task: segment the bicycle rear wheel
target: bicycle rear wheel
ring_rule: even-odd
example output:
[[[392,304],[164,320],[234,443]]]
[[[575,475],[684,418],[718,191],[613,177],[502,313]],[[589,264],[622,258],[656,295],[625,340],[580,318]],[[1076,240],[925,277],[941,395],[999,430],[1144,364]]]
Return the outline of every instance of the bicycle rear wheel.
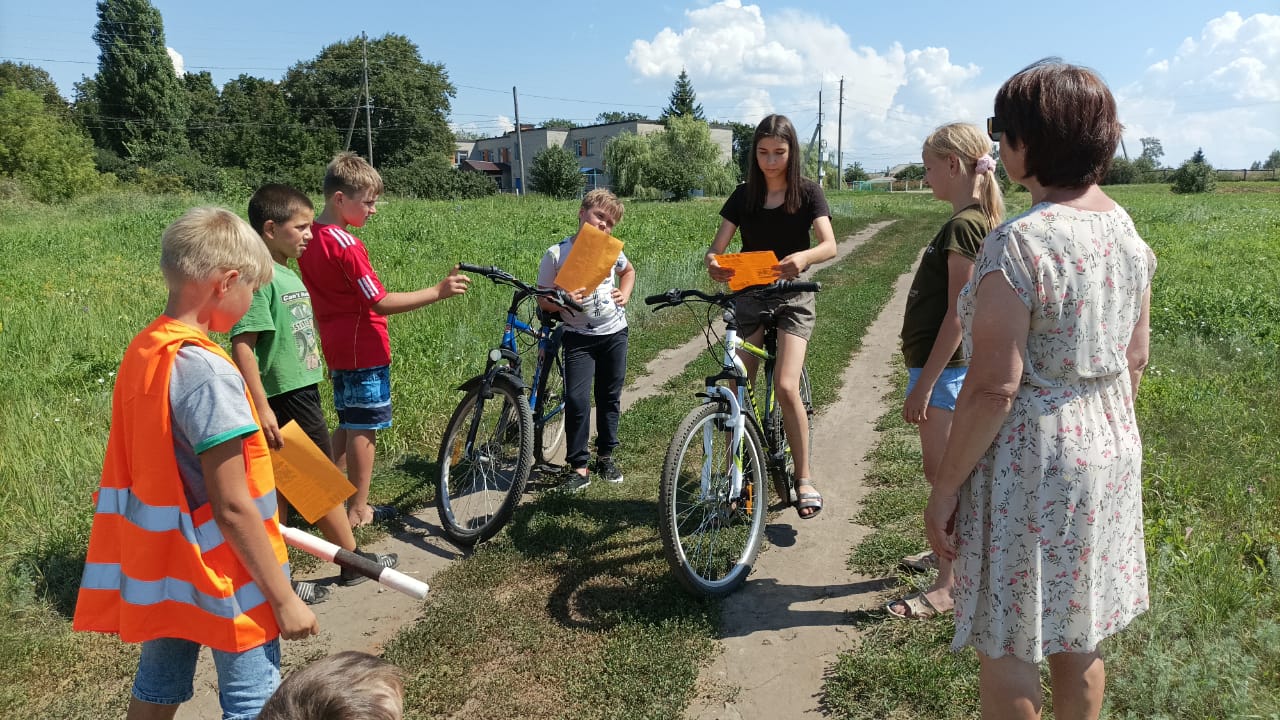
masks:
[[[564,373],[560,353],[556,352],[544,362],[538,382],[536,407],[534,409],[535,447],[538,463],[551,464],[553,457],[565,441],[565,392]]]
[[[674,574],[684,588],[695,595],[719,597],[731,593],[746,580],[761,545],[766,518],[765,470],[758,431],[748,416],[741,449],[743,488],[739,495],[730,498],[729,412],[722,403],[706,403],[692,410],[682,421],[669,447],[662,473],[660,492],[660,529],[666,558]]]
[[[765,436],[772,453],[769,466],[775,492],[784,506],[791,506],[797,501],[797,490],[795,484],[795,465],[790,444],[786,436],[785,425],[780,404],[775,401],[765,421]],[[799,385],[799,390],[806,415],[810,439],[809,447],[812,448],[813,410],[811,387],[806,367],[802,367]]]
[[[437,495],[437,508],[443,529],[454,542],[469,546],[491,538],[508,522],[525,488],[533,462],[533,419],[525,395],[509,381],[499,377],[492,386],[492,398],[481,398],[479,387],[469,390],[453,413],[444,435],[438,459],[440,471]],[[469,437],[474,423],[476,427],[474,437]]]

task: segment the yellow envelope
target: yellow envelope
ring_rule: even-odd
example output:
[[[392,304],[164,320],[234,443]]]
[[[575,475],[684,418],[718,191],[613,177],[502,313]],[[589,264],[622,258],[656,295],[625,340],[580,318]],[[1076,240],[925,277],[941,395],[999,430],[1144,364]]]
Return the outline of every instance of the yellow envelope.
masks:
[[[282,449],[271,453],[277,489],[298,511],[308,522],[313,523],[355,493],[355,488],[342,473],[299,426],[292,420],[280,429],[285,444]]]
[[[779,273],[774,269],[778,261],[774,251],[754,251],[742,253],[717,255],[716,260],[721,267],[732,268],[735,272],[728,282],[730,290],[735,291],[754,286],[772,283],[779,278]]]
[[[557,286],[568,291],[583,289],[589,294],[595,290],[609,275],[621,252],[623,245],[621,241],[595,227],[584,223],[578,232],[568,256],[564,261],[554,281]]]

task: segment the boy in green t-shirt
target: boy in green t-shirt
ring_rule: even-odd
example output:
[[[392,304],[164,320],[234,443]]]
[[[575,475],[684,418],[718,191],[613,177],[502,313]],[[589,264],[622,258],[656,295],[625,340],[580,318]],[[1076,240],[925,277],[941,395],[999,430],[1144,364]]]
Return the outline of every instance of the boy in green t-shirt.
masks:
[[[258,189],[250,199],[248,211],[250,224],[267,246],[275,263],[273,281],[254,292],[251,307],[231,331],[232,357],[242,373],[257,408],[267,443],[275,450],[284,446],[280,428],[292,418],[326,455],[332,457],[330,438],[317,387],[324,375],[318,338],[313,321],[309,293],[287,260],[299,257],[310,240],[314,209],[309,197],[289,185],[269,184]],[[359,552],[345,510],[340,504],[316,523],[327,540],[388,567],[397,567],[397,555]],[[295,591],[309,603],[321,602],[328,590],[312,583],[294,582]],[[354,585],[368,578],[343,567],[340,578],[342,585]],[[281,498],[280,518],[286,520],[288,506]]]

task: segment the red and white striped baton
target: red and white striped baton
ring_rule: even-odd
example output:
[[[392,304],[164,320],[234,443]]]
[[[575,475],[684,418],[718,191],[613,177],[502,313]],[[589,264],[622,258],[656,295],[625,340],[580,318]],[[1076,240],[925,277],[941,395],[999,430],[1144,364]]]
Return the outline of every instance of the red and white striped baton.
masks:
[[[428,592],[428,585],[394,569],[385,567],[375,561],[363,557],[304,531],[281,525],[280,530],[286,544],[326,561],[331,562],[372,579],[384,586],[403,593],[416,599],[424,599]]]

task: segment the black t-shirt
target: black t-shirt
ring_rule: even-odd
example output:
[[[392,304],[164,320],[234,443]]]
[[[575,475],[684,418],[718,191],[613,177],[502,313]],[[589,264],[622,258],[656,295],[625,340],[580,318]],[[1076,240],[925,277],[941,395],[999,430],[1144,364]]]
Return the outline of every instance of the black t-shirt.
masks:
[[[791,254],[808,249],[812,245],[810,232],[813,221],[820,217],[830,217],[830,211],[821,187],[816,183],[806,178],[800,178],[802,205],[795,214],[787,214],[782,206],[771,209],[758,208],[748,209],[747,187],[745,183],[738,185],[722,207],[720,215],[737,226],[741,235],[743,252],[773,250],[779,261]]]
[[[914,278],[908,297],[901,336],[905,363],[908,368],[922,368],[927,361],[946,313],[952,290],[949,286],[949,253],[956,252],[972,261],[976,260],[982,241],[990,230],[989,221],[978,205],[972,205],[962,210],[950,219],[935,236],[926,249]],[[946,367],[962,367],[968,364],[959,346]]]

